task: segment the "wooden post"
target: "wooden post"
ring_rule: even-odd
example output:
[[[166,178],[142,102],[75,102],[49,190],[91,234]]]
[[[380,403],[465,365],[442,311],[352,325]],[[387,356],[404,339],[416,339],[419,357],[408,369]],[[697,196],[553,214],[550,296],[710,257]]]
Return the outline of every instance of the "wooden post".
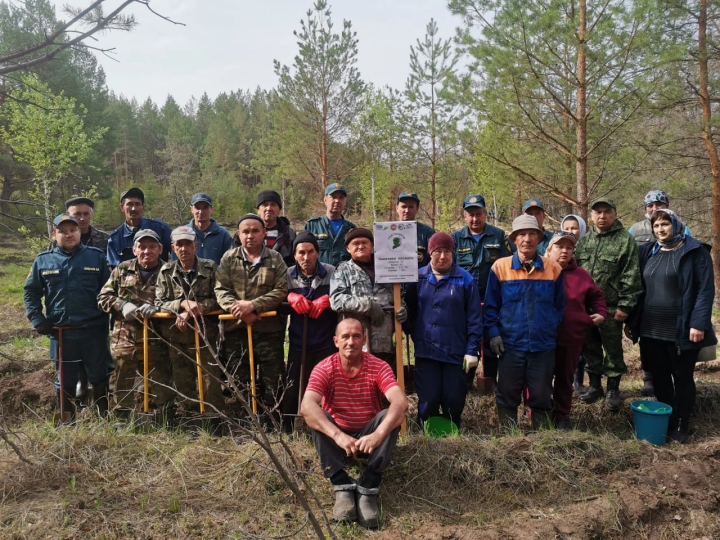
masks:
[[[396,359],[397,377],[398,383],[404,395],[405,394],[404,367],[402,337],[402,327],[395,314],[401,308],[401,287],[399,283],[393,283],[393,290],[394,304],[393,317],[395,328],[396,350]],[[401,435],[405,436],[407,432],[407,427],[406,420],[403,420],[401,427]]]
[[[149,346],[148,317],[143,317],[143,357],[144,361],[143,372],[143,413],[149,413],[149,385],[148,381],[149,369]]]

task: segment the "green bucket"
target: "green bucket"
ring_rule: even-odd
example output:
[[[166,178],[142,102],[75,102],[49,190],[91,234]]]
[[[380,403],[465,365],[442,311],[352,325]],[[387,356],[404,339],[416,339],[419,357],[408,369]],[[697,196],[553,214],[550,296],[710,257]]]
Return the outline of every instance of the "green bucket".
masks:
[[[445,417],[439,416],[435,416],[433,417],[429,417],[424,423],[424,427],[425,435],[432,438],[451,437],[457,437],[459,434],[459,429],[455,423]]]

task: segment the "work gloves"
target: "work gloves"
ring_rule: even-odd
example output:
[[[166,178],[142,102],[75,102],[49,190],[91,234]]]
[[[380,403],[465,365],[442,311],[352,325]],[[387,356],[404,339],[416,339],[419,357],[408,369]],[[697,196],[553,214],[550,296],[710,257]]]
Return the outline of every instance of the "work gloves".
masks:
[[[156,314],[159,310],[155,306],[151,304],[144,304],[137,309],[136,313],[139,317],[149,318]]]
[[[478,364],[478,357],[471,355],[464,355],[463,364],[466,373],[469,373],[471,369],[477,368]]]
[[[49,320],[45,320],[34,327],[38,334],[43,335],[49,335],[52,333],[53,325]]]
[[[301,315],[309,314],[311,309],[312,305],[308,299],[301,294],[297,293],[290,293],[288,296],[288,302],[292,308],[295,312]]]
[[[493,353],[499,358],[505,351],[503,343],[501,336],[496,336],[490,339],[490,348]]]
[[[397,321],[401,323],[401,324],[407,321],[408,317],[408,312],[406,307],[402,306],[397,310],[396,315],[396,317]]]
[[[122,304],[120,309],[125,321],[129,321],[134,320],[136,313],[138,309],[138,306],[132,303],[127,301]]]
[[[376,326],[380,326],[384,322],[384,318],[385,314],[382,306],[379,302],[371,301],[370,309],[367,315],[370,317],[372,325]]]
[[[313,319],[317,319],[330,305],[329,295],[324,295],[311,302],[311,306],[309,312],[309,317]]]

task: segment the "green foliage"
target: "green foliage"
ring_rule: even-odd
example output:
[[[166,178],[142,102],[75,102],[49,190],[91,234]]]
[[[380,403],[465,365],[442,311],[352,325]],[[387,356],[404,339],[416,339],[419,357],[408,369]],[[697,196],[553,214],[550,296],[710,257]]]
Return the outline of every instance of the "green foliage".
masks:
[[[13,150],[16,158],[32,167],[35,177],[28,196],[41,208],[37,213],[45,219],[48,238],[51,232],[52,220],[56,211],[52,198],[62,179],[88,160],[93,145],[100,141],[107,129],[99,129],[91,134],[85,133],[83,119],[87,111],[83,105],[77,105],[74,99],[52,94],[47,86],[33,75],[24,75],[21,86],[10,92],[9,98],[1,108],[8,126],[0,128],[0,135]]]

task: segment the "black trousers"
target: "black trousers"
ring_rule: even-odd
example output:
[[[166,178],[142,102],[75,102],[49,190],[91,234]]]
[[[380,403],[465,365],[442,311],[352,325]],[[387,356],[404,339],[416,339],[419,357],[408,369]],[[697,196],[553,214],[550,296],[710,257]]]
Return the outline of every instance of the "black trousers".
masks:
[[[700,349],[690,350],[679,350],[674,342],[640,337],[640,350],[642,366],[647,367],[653,376],[655,395],[658,401],[668,404],[673,408],[671,422],[686,430],[696,400],[696,388],[694,380],[694,370]]]

